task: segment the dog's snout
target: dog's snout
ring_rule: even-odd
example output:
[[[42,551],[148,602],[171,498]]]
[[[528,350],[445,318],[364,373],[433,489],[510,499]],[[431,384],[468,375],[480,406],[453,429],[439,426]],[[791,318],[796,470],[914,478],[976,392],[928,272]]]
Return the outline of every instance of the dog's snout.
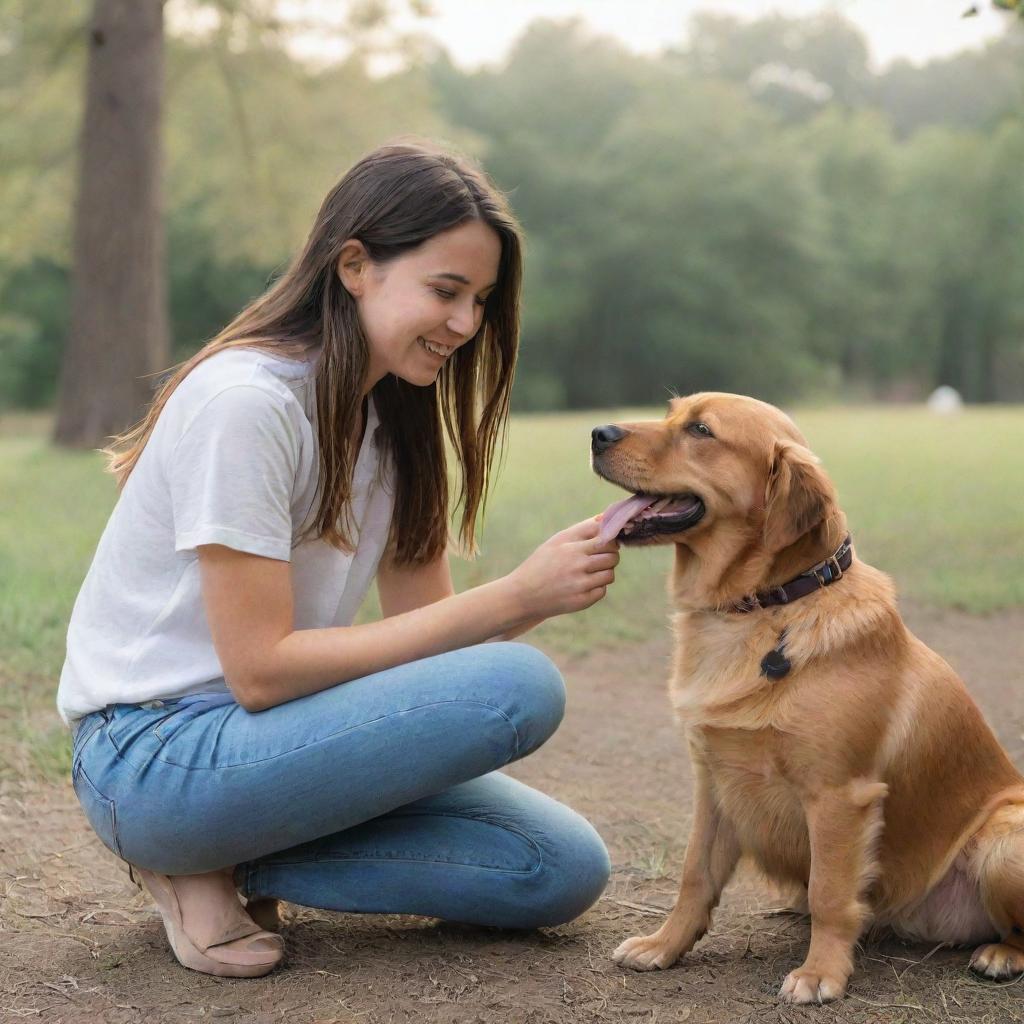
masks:
[[[595,454],[599,454],[611,447],[625,436],[627,432],[618,426],[608,424],[594,428],[592,432],[592,450]]]

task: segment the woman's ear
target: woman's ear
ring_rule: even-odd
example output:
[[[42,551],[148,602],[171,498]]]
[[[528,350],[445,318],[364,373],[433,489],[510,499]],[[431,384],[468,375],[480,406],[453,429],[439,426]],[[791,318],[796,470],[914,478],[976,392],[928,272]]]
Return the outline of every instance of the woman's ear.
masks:
[[[365,285],[365,281],[371,262],[367,251],[363,243],[358,239],[352,238],[343,243],[336,265],[336,272],[341,282],[348,292],[355,297],[361,296]]]
[[[765,496],[764,544],[769,552],[784,550],[824,520],[836,506],[837,500],[833,485],[821,468],[819,459],[807,448],[794,442],[777,441],[773,447]]]

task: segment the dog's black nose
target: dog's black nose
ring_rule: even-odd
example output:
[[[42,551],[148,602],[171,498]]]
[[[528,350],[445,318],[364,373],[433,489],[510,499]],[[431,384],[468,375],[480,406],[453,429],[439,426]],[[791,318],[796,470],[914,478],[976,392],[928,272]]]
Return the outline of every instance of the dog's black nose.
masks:
[[[615,444],[626,435],[626,431],[614,425],[604,425],[592,429],[592,451],[596,454],[600,454]]]

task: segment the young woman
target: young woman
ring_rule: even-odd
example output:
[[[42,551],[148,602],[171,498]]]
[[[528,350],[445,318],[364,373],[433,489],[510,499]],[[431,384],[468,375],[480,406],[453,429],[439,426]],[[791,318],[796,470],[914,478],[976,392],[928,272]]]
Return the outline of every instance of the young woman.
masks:
[[[572,811],[495,770],[537,749],[559,725],[564,685],[551,662],[532,647],[506,641],[548,617],[580,610],[599,600],[614,577],[618,546],[600,541],[595,519],[557,533],[508,575],[456,596],[446,554],[450,508],[445,436],[458,463],[459,538],[470,549],[496,445],[505,430],[518,338],[521,249],[519,230],[502,197],[482,172],[460,159],[422,146],[392,145],[370,152],[326,197],[305,247],[284,275],[164,384],[142,422],[107,450],[121,492],[74,607],[57,705],[73,732],[73,783],[86,815],[105,845],[134,867],[160,909],[173,951],[185,966],[216,975],[253,976],[268,973],[284,955],[280,936],[260,928],[239,900],[280,899],[325,909],[413,914],[516,928],[558,924],[577,916],[601,894],[610,868],[604,845],[589,824]],[[384,619],[352,626],[353,615],[375,577]]]

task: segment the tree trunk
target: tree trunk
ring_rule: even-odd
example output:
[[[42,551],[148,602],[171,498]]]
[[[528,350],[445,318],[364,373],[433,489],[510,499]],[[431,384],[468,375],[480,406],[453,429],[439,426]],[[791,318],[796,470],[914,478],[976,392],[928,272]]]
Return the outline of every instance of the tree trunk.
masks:
[[[90,27],[86,106],[80,145],[79,180],[75,219],[70,329],[62,366],[55,441],[74,447],[98,447],[140,417],[151,396],[154,380],[143,377],[167,367],[169,353],[161,192],[160,128],[163,85],[163,0],[96,0]]]

